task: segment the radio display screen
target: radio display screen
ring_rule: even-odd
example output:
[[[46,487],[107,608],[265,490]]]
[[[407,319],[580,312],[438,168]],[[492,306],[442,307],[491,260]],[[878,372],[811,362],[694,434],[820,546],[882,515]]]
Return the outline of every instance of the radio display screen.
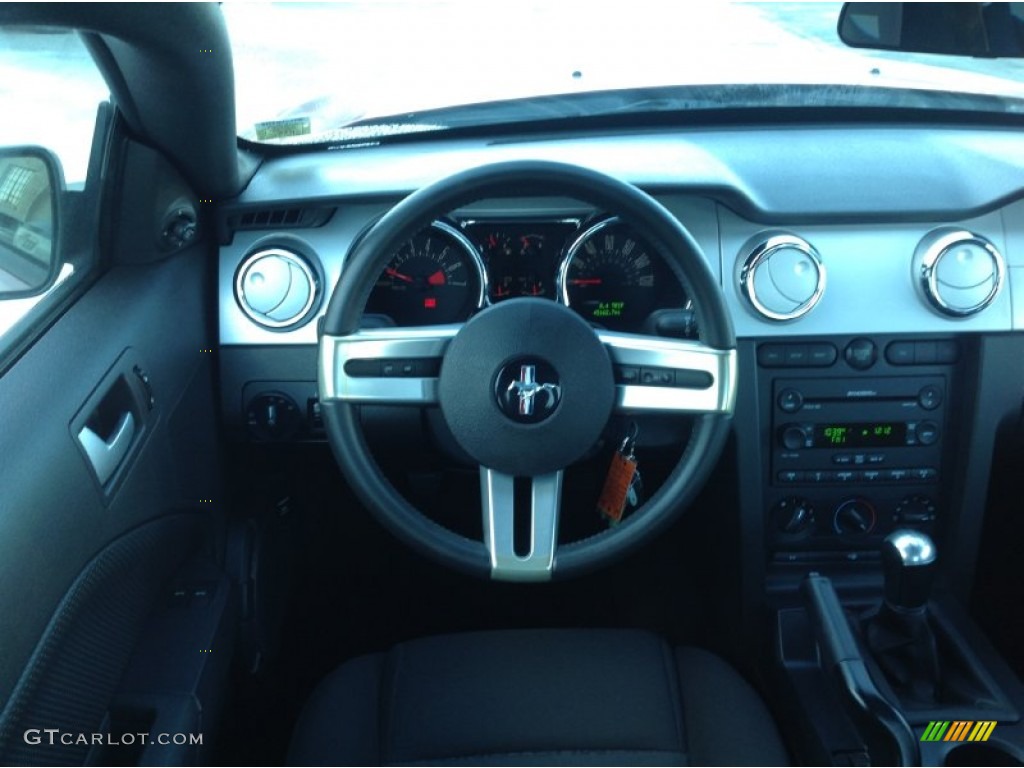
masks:
[[[885,447],[906,445],[906,422],[855,422],[849,423],[816,424],[814,430],[814,446],[820,448],[865,447]]]

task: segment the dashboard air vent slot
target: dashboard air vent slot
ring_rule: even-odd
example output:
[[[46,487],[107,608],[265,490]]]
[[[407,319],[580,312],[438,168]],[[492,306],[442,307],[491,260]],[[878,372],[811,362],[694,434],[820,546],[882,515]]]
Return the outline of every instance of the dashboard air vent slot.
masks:
[[[250,230],[317,227],[326,223],[331,218],[334,208],[316,208],[290,207],[288,208],[273,208],[255,209],[236,212],[229,215],[228,224],[233,231]]]

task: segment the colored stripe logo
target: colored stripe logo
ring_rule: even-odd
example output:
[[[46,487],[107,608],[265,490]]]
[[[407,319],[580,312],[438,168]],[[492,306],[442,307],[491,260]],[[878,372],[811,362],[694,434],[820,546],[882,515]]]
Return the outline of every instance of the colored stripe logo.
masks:
[[[983,742],[989,740],[998,721],[930,721],[921,738],[921,742],[935,742],[939,741],[958,742],[968,741],[973,742]]]

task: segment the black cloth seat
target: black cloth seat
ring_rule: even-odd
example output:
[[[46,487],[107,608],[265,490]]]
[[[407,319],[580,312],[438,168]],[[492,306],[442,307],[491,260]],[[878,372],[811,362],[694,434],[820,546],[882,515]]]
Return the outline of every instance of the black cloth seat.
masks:
[[[360,657],[344,664],[322,682],[307,704],[294,733],[288,761],[298,765],[685,765],[783,765],[789,761],[774,721],[759,695],[730,667],[712,653],[692,648],[672,648],[655,634],[630,630],[519,630],[433,637],[398,645],[388,653]]]

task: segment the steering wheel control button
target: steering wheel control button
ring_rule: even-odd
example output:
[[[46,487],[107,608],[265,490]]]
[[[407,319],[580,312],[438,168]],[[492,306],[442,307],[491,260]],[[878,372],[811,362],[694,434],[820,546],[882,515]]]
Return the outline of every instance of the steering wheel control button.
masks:
[[[314,271],[306,259],[293,251],[282,248],[271,248],[256,252],[244,260],[237,273],[235,283],[235,297],[240,308],[254,322],[268,329],[279,330],[290,329],[302,324],[312,316],[318,297],[318,280]]]
[[[844,354],[844,358],[849,366],[857,370],[866,370],[870,368],[875,364],[877,357],[877,349],[875,343],[868,339],[861,338],[854,340],[847,345]]]
[[[554,413],[561,399],[561,390],[557,373],[552,366],[539,359],[523,359],[509,364],[502,368],[495,382],[495,394],[499,407],[508,418],[520,423],[537,423],[546,419]]]
[[[778,322],[798,319],[811,311],[823,295],[826,281],[824,265],[815,249],[803,239],[789,234],[776,234],[759,240],[754,246],[743,250],[748,254],[738,265],[738,278],[741,291],[754,311],[763,318]]]
[[[615,399],[615,379],[608,353],[592,327],[573,310],[550,300],[528,297],[507,299],[473,316],[452,339],[442,363],[438,385],[441,412],[458,445],[479,465],[514,477],[533,477],[559,471],[586,455],[598,441],[610,417]]]
[[[640,383],[640,369],[633,366],[615,366],[615,378],[617,383],[635,385]]]
[[[1006,268],[1004,257],[988,239],[968,231],[945,228],[931,233],[922,240],[915,255],[915,268],[918,288],[930,306],[939,313],[949,317],[967,317],[983,310],[995,300],[1005,282]]]

